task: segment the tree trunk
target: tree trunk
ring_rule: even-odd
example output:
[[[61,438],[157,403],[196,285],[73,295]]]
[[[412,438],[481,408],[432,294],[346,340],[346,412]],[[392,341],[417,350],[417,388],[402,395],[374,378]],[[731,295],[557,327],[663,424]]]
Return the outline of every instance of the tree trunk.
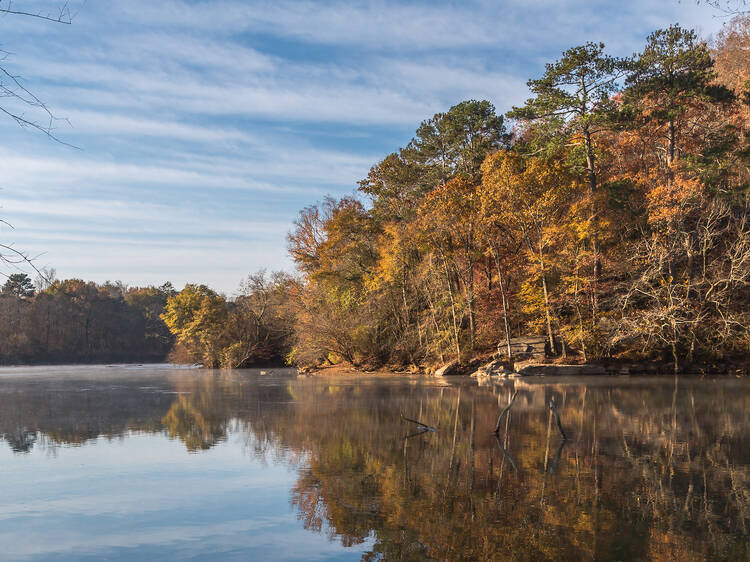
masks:
[[[433,301],[429,291],[429,286],[425,292],[425,295],[427,298],[433,323],[436,333],[436,337],[438,336],[441,330],[440,329],[437,321],[435,309]],[[437,348],[441,363],[445,362],[441,346]]]
[[[547,329],[547,333],[550,347],[550,353],[554,355],[555,353],[555,345],[552,327],[549,299],[546,275],[545,265],[542,253],[540,249],[539,256],[542,278],[542,284],[544,300]]]
[[[587,356],[584,335],[584,326],[579,303],[578,301],[579,285],[579,268],[577,258],[576,260],[575,277],[574,296],[575,308],[579,324],[579,336],[584,362],[587,362]]]
[[[461,353],[460,344],[455,302],[453,290],[449,272],[448,269],[446,260],[444,256],[442,256],[443,266],[447,285],[451,304],[452,319],[453,323],[454,338],[457,357],[460,361]]]
[[[508,306],[503,278],[497,254],[493,247],[492,252],[493,258],[497,269],[499,286],[501,291],[502,305],[505,334],[506,345],[508,357],[511,358],[512,354],[511,352],[510,333],[508,314]]]
[[[401,288],[402,296],[404,307],[406,325],[407,331],[410,324],[410,316],[405,287],[407,282],[407,276],[405,271],[402,277],[402,284]]]
[[[546,276],[546,275],[543,271],[542,276],[542,283],[545,307],[545,311],[548,336],[548,339],[550,347],[550,351],[553,355],[555,353],[555,349],[554,338],[552,328],[551,318],[548,294]]]
[[[475,300],[474,287],[475,281],[473,260],[469,259],[469,292],[468,299],[470,335],[470,346],[472,350],[474,350],[476,329],[475,324]]]
[[[668,125],[668,143],[667,160],[667,164],[670,169],[675,159],[675,124],[674,119],[670,119]]]
[[[593,144],[590,131],[587,126],[583,130],[587,165],[587,169],[589,185],[589,191],[592,196],[596,192],[597,186],[597,180],[595,170],[595,157],[593,149]]]
[[[583,130],[585,145],[589,190],[589,194],[591,206],[591,225],[593,231],[591,238],[593,260],[592,275],[592,321],[596,326],[596,318],[598,311],[598,281],[600,266],[600,262],[598,242],[598,231],[597,210],[594,197],[597,189],[597,179],[595,169],[595,158],[590,130],[587,125]]]

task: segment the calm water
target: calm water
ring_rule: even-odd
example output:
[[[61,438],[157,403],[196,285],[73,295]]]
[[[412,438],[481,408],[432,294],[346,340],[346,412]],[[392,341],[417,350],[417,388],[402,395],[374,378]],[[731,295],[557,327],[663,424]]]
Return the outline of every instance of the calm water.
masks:
[[[526,379],[482,387],[472,380],[380,377],[297,378],[293,371],[212,371],[146,366],[0,369],[0,559],[19,560],[216,560],[407,560],[600,559],[636,560],[749,559],[748,530],[750,519],[750,380],[673,378]],[[564,442],[546,404],[555,399],[568,440]],[[518,395],[495,438],[497,416],[516,390]],[[401,418],[402,414],[438,429],[429,432]]]

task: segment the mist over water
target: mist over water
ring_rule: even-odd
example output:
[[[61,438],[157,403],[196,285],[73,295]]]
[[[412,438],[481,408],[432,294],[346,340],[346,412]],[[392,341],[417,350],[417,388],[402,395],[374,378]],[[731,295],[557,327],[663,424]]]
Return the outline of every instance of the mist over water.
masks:
[[[750,381],[731,378],[528,378],[480,387],[474,379],[370,376],[298,377],[293,370],[216,371],[145,365],[0,369],[0,540],[4,557],[15,560],[341,559],[496,559],[747,559],[750,516]],[[498,416],[515,392],[516,398],[495,435]],[[553,399],[559,414],[565,440],[548,408]]]

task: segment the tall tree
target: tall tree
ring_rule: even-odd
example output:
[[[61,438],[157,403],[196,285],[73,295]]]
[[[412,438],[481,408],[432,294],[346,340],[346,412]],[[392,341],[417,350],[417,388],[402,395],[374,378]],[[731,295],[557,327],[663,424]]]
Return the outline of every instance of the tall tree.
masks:
[[[425,198],[420,208],[419,224],[428,242],[429,251],[434,252],[442,267],[452,311],[455,344],[457,357],[460,358],[461,350],[458,330],[465,314],[468,319],[470,348],[474,347],[476,334],[475,301],[475,266],[482,254],[477,245],[479,234],[479,217],[480,203],[477,184],[463,177],[457,177],[432,190]],[[462,294],[462,310],[457,310],[454,285],[460,287]]]
[[[534,96],[522,107],[515,107],[507,114],[511,117],[527,121],[543,133],[537,137],[546,142],[545,151],[559,149],[566,144],[579,148],[585,158],[585,170],[587,176],[591,209],[591,240],[593,259],[592,270],[593,316],[596,317],[598,310],[598,295],[597,282],[601,265],[600,261],[595,197],[599,181],[598,176],[595,137],[609,128],[615,105],[612,95],[618,88],[618,81],[625,73],[627,66],[626,62],[605,54],[603,43],[589,43],[568,49],[558,61],[547,64],[545,74],[539,79],[529,81],[528,85]]]
[[[568,49],[558,61],[547,64],[545,74],[539,79],[527,81],[528,86],[534,95],[523,107],[514,107],[507,115],[512,118],[541,123],[551,139],[582,146],[590,190],[595,192],[597,185],[596,151],[593,138],[608,127],[615,104],[611,97],[618,87],[618,80],[624,75],[626,68],[625,62],[605,54],[603,43],[588,42],[584,45]]]

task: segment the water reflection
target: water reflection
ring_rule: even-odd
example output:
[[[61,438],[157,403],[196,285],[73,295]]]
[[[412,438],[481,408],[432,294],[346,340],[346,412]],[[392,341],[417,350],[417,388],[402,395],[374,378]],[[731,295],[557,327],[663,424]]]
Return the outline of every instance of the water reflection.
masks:
[[[553,385],[531,378],[480,387],[475,382],[385,378],[297,378],[289,372],[130,371],[102,376],[92,370],[89,377],[24,376],[0,378],[0,433],[17,456],[37,450],[137,435],[168,436],[189,452],[203,455],[218,445],[238,447],[255,459],[273,459],[294,470],[294,482],[285,491],[302,526],[348,549],[349,556],[368,560],[637,559],[749,559],[747,527],[750,515],[749,384],[744,380],[648,379],[555,380]],[[561,427],[549,405],[554,401]],[[500,420],[497,416],[512,402]]]

